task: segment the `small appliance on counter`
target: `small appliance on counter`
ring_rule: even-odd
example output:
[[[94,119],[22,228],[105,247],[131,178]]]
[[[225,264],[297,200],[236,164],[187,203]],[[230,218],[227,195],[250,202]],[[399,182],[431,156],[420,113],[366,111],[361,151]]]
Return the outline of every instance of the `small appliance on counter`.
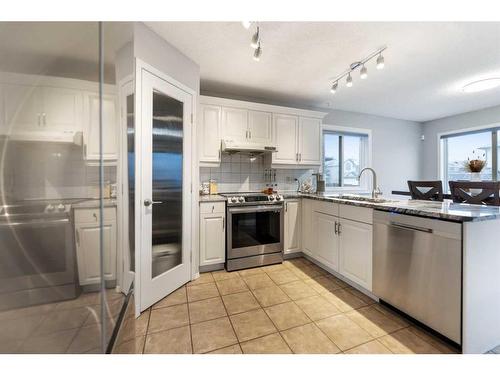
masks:
[[[320,193],[325,192],[325,182],[322,178],[322,174],[318,172],[319,173],[313,173],[313,176],[316,176],[316,192]]]
[[[209,182],[209,193],[212,195],[218,194],[218,188],[217,181],[212,179]]]
[[[209,195],[210,193],[210,183],[208,182],[204,182],[201,184],[200,193],[202,195]]]

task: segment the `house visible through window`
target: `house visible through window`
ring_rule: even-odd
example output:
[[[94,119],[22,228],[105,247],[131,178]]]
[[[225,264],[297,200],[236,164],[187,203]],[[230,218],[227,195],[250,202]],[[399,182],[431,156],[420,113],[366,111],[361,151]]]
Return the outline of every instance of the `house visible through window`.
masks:
[[[468,159],[479,158],[486,160],[486,164],[484,168],[481,172],[481,180],[497,180],[498,176],[498,157],[499,149],[498,138],[499,130],[496,128],[471,132],[450,134],[441,136],[441,160],[442,164],[441,171],[441,177],[444,183],[445,189],[449,189],[448,181],[465,180],[471,180],[471,173],[465,169],[465,163]]]
[[[358,178],[360,170],[367,165],[368,143],[368,134],[362,134],[324,130],[323,133],[323,171],[326,187],[331,189],[338,187],[360,187],[360,182]]]

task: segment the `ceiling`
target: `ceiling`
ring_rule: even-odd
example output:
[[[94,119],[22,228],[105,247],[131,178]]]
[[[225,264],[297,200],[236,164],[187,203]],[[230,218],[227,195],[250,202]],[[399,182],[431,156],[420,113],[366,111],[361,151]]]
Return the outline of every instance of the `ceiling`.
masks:
[[[99,59],[99,38],[97,22],[0,22],[0,71],[31,74],[50,75],[63,77],[84,79],[97,81],[99,77],[98,63]],[[103,27],[103,47],[105,72],[104,77],[106,82],[111,83],[115,81],[114,64],[117,50],[132,39],[132,24],[119,22],[104,22]]]
[[[252,98],[277,103],[352,111],[421,122],[500,104],[500,88],[468,95],[460,91],[463,85],[471,81],[493,76],[500,77],[500,23],[442,23],[286,22],[260,22],[263,54],[259,63],[252,59],[253,49],[248,45],[254,29],[247,30],[238,22],[148,22],[148,26],[198,64],[201,71],[201,91],[227,96]],[[353,75],[354,87],[346,88],[344,82],[340,83],[338,92],[333,96],[329,91],[333,78],[342,72],[353,62],[361,59],[383,45],[389,46],[385,53],[385,70],[377,71],[373,60],[367,65],[369,78],[361,82],[358,72]]]

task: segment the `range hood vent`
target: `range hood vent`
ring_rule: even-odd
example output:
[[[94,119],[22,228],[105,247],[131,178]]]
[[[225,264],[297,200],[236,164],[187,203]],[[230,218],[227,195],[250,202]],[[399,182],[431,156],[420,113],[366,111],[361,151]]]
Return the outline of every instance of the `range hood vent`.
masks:
[[[246,142],[229,139],[223,139],[222,142],[221,149],[223,153],[236,154],[234,153],[251,154],[259,154],[277,152],[276,146],[250,142]]]

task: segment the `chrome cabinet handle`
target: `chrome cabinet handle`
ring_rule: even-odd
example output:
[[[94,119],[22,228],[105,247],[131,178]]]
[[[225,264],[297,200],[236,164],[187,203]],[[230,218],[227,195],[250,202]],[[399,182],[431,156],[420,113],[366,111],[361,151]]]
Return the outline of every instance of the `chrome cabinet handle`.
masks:
[[[334,230],[336,236],[338,233],[338,224],[336,220],[335,222],[335,229]]]
[[[398,223],[394,222],[390,222],[390,226],[402,229],[417,231],[428,233],[433,233],[433,229],[429,228],[420,227],[411,225]]]
[[[252,134],[250,129],[249,131],[249,136],[250,140],[252,138]]]
[[[338,235],[341,235],[342,231],[341,233],[341,227],[342,229],[341,224],[342,223],[338,223]]]
[[[149,199],[145,199],[144,202],[144,206],[148,207],[155,204],[160,204],[164,202],[160,201],[153,201]]]

